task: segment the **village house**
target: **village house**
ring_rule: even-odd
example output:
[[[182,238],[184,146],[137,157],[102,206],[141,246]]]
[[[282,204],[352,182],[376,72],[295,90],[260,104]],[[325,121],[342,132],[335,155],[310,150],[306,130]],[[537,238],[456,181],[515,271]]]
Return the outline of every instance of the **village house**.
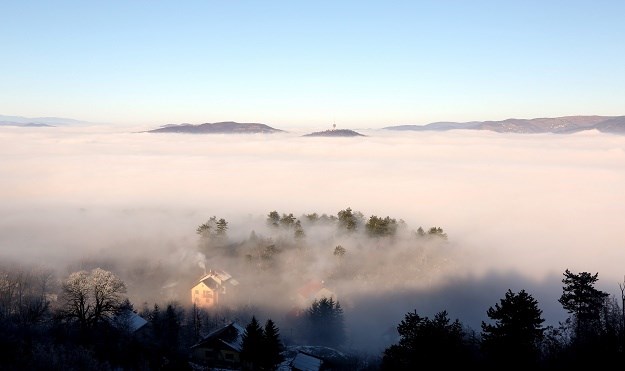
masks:
[[[302,351],[298,351],[298,352],[289,365],[291,371],[318,371],[322,369],[323,363],[322,359],[313,355]]]
[[[335,302],[338,301],[337,295],[331,290],[325,286],[325,282],[321,280],[311,280],[303,286],[298,289],[295,300],[295,304],[296,308],[304,309],[309,307],[316,299],[318,301],[325,297],[328,299],[332,298]]]
[[[192,287],[191,292],[191,301],[197,306],[203,308],[213,308],[223,301],[230,291],[239,284],[231,275],[223,271],[217,270],[211,270],[200,278],[195,286]]]
[[[192,355],[192,359],[196,362],[214,368],[239,369],[241,365],[240,354],[242,347],[242,337],[246,329],[234,322],[231,323],[210,333],[197,343],[191,347]]]
[[[147,327],[148,321],[136,313],[132,310],[128,309],[125,309],[110,319],[109,323],[118,329],[126,331],[129,333],[134,334]]]

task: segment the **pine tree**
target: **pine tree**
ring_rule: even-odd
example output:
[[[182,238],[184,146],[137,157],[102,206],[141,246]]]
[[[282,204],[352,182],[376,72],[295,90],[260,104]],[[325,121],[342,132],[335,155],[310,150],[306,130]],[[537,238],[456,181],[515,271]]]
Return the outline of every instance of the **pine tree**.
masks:
[[[339,224],[339,226],[347,231],[354,232],[357,228],[357,219],[349,206],[346,210],[341,210],[337,213]]]
[[[269,213],[267,217],[267,224],[272,227],[276,227],[275,228],[279,227],[280,217],[279,213],[278,212],[274,210]]]
[[[526,368],[536,363],[539,358],[539,345],[544,333],[542,311],[538,307],[538,302],[529,294],[522,290],[517,294],[508,289],[503,300],[487,310],[487,315],[495,324],[488,324],[482,321],[482,345],[485,352],[492,360],[504,361],[508,359],[517,359],[518,365],[523,364]]]
[[[400,338],[399,342],[385,349],[380,370],[413,370],[422,368],[424,364],[437,365],[438,369],[448,369],[470,366],[469,348],[465,338],[465,333],[459,320],[451,321],[446,311],[438,312],[433,319],[419,316],[415,311],[406,314],[404,318],[397,327]]]
[[[610,295],[602,291],[595,289],[594,285],[598,280],[598,272],[593,275],[587,272],[582,272],[578,274],[573,274],[566,268],[564,275],[565,277],[562,281],[564,284],[562,296],[558,300],[562,305],[564,309],[573,315],[576,323],[575,334],[579,341],[596,333],[601,327],[600,319],[605,300]]]
[[[279,330],[271,319],[268,319],[264,328],[264,336],[263,357],[262,366],[263,370],[275,370],[280,363],[284,360],[284,356],[282,354],[284,347],[280,338]]]
[[[292,213],[288,213],[290,214],[282,214],[282,216],[279,221],[279,224],[283,227],[289,229],[293,227],[296,221],[296,219]]]
[[[225,219],[221,218],[216,223],[216,235],[220,237],[226,237],[226,235],[228,228],[228,223]]]
[[[565,310],[572,314],[573,335],[570,351],[567,355],[570,361],[577,365],[582,364],[592,365],[596,369],[604,369],[613,363],[612,357],[622,357],[622,350],[618,350],[620,343],[611,338],[609,326],[606,322],[606,315],[609,310],[607,298],[610,294],[596,289],[594,285],[598,280],[598,273],[592,274],[585,272],[575,274],[566,269],[564,274],[565,278],[561,281],[564,282],[563,293],[559,300]]]
[[[344,324],[343,311],[339,303],[335,302],[333,298],[326,298],[324,297],[319,300],[315,300],[311,305],[307,311],[308,326],[309,332],[309,340],[315,344],[320,345],[333,347],[343,344],[346,338]]]
[[[161,343],[168,352],[174,353],[177,349],[179,345],[179,337],[181,326],[181,321],[182,313],[180,313],[178,308],[176,308],[175,304],[168,304],[165,311],[162,316],[162,331],[163,331]]]
[[[240,357],[243,362],[244,369],[253,371],[262,369],[264,336],[264,332],[256,318],[253,316],[250,323],[246,326],[245,331],[242,337],[242,349],[240,355]]]
[[[346,249],[340,245],[337,245],[335,248],[333,255],[335,256],[342,257],[346,254]]]
[[[304,238],[305,237],[305,233],[300,221],[301,220],[297,220],[295,223],[294,230],[294,237],[296,240],[300,240]]]

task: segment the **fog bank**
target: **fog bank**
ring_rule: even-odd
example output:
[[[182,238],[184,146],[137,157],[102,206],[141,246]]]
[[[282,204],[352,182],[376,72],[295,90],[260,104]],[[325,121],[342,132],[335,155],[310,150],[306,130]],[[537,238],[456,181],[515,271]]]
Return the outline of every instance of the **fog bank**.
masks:
[[[486,318],[485,313],[509,288],[534,293],[549,320],[559,320],[557,297],[563,270],[598,272],[600,288],[616,295],[625,273],[625,235],[622,231],[625,214],[625,137],[589,132],[566,135],[543,134],[525,135],[471,131],[427,132],[388,132],[381,130],[360,130],[367,138],[302,138],[299,133],[264,135],[197,135],[118,132],[101,128],[0,128],[0,258],[54,266],[63,273],[87,261],[107,259],[112,267],[131,262],[145,270],[132,276],[138,280],[155,277],[171,283],[199,272],[196,227],[213,215],[228,220],[231,240],[246,239],[252,229],[262,233],[258,226],[271,210],[298,216],[313,212],[333,215],[348,207],[369,215],[403,219],[410,229],[441,226],[450,238],[441,259],[450,262],[428,272],[426,286],[377,289],[375,298],[353,295],[352,305],[368,303],[360,313],[347,306],[348,323],[363,319],[363,313],[388,313],[379,326],[398,323],[405,312],[421,308],[427,316],[444,309],[474,326]],[[350,293],[349,284],[337,289]]]

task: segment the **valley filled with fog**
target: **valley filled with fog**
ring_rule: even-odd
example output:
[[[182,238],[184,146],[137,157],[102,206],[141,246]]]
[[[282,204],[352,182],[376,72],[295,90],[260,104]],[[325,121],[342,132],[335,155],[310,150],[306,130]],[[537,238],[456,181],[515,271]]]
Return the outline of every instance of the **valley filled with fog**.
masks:
[[[443,242],[416,244],[407,237],[390,250],[381,242],[337,235],[333,231],[304,224],[307,243],[321,252],[309,259],[288,256],[288,263],[273,271],[275,282],[253,305],[277,305],[276,295],[291,289],[291,283],[301,278],[326,279],[329,271],[338,269],[331,252],[338,243],[346,248],[345,262],[359,250],[356,266],[375,275],[358,274],[336,281],[335,290],[345,310],[345,320],[354,346],[372,344],[390,327],[396,326],[406,312],[416,310],[427,316],[443,310],[478,331],[487,309],[501,299],[507,289],[529,291],[538,301],[548,325],[567,318],[558,301],[563,271],[599,273],[598,288],[620,297],[619,285],[625,274],[625,137],[590,131],[567,135],[547,134],[505,134],[477,131],[419,132],[391,132],[371,129],[359,131],[367,137],[345,138],[308,138],[296,133],[233,135],[157,134],[103,127],[59,127],[55,128],[0,128],[0,262],[42,266],[53,268],[59,277],[84,267],[101,266],[118,274],[128,284],[128,296],[135,303],[177,300],[184,305],[190,304],[189,290],[206,268],[217,269],[234,264],[219,254],[198,250],[200,239],[195,229],[212,216],[228,220],[228,239],[244,242],[253,230],[258,236],[270,236],[265,220],[269,212],[291,213],[297,218],[312,213],[334,215],[347,208],[369,216],[389,217],[404,221],[408,235],[419,228],[441,227],[449,237]]]

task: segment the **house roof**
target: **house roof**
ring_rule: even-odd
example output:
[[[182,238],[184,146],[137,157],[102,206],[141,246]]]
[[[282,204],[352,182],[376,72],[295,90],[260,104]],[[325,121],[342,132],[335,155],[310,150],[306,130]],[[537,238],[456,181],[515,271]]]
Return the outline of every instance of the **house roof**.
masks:
[[[233,278],[230,274],[224,271],[220,270],[211,270],[203,276],[198,280],[198,284],[203,283],[209,287],[214,289],[218,286],[223,285],[227,282],[233,286],[239,285],[239,282]]]
[[[138,330],[148,323],[148,321],[131,310],[126,310],[112,318],[111,322],[115,327],[122,328],[127,328],[130,332],[134,332]]]
[[[335,293],[324,286],[324,281],[311,281],[300,288],[297,292],[299,300],[303,300],[308,302],[314,300],[319,300],[324,297],[328,298],[334,298],[334,300],[337,300]]]
[[[209,276],[200,281],[200,283],[202,283],[209,287],[209,288],[214,289],[218,288],[220,284],[221,283],[214,278],[215,277]]]
[[[202,347],[201,346],[211,341],[217,341],[238,352],[241,352],[243,342],[242,337],[246,329],[234,321],[230,323],[210,333],[197,343],[190,348]]]
[[[242,348],[242,340],[238,340],[240,339],[240,335],[234,342],[228,342],[222,339],[218,339],[221,340],[219,341],[226,345],[233,350],[239,352],[241,352]]]
[[[299,351],[292,361],[291,360],[290,366],[294,369],[305,371],[319,371],[323,363],[323,360],[305,352]]]
[[[130,319],[130,328],[133,332],[136,331],[148,323],[148,321],[142,317],[137,314],[133,312]]]
[[[218,270],[214,270],[213,273],[213,275],[222,281],[226,281],[232,277],[231,275],[224,271]]]
[[[298,290],[298,294],[305,298],[313,297],[316,293],[324,287],[323,285],[323,281],[310,281],[310,282],[303,286]]]

